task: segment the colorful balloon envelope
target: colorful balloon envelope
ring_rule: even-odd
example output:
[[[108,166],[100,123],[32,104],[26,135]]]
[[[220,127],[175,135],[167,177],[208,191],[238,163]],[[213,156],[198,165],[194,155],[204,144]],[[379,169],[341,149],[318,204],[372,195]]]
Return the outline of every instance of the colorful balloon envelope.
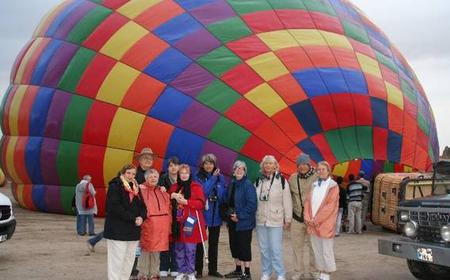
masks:
[[[12,70],[11,85],[4,96],[2,107],[2,128],[3,132],[2,159],[4,170],[14,183],[13,192],[20,205],[40,211],[70,213],[74,187],[83,175],[90,174],[96,188],[100,214],[104,214],[104,200],[109,180],[115,176],[122,165],[133,161],[142,148],[151,147],[156,154],[155,168],[162,169],[170,156],[178,156],[182,161],[196,167],[202,154],[211,152],[217,155],[221,169],[230,177],[232,162],[240,158],[248,164],[251,179],[259,173],[259,161],[267,154],[274,155],[280,163],[281,171],[288,174],[296,170],[295,158],[302,152],[308,153],[315,162],[326,160],[335,166],[334,174],[345,175],[365,169],[367,177],[384,170],[396,171],[427,170],[438,157],[438,142],[433,114],[422,87],[405,59],[380,30],[349,2],[342,0],[188,0],[171,1],[145,0],[78,0],[63,2],[44,18],[31,39],[19,55]]]

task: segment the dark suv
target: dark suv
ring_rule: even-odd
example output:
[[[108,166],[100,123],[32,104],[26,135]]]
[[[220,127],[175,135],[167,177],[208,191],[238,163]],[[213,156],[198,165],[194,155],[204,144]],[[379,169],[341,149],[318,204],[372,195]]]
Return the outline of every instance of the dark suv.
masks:
[[[432,195],[417,199],[401,201],[399,205],[398,215],[399,227],[402,232],[402,236],[388,239],[379,239],[379,253],[406,259],[409,270],[417,279],[438,280],[450,280],[450,161],[440,161],[434,165],[433,177],[427,183],[432,185]],[[421,181],[422,187],[425,181]]]
[[[0,194],[0,243],[1,243],[11,238],[15,230],[16,225],[16,221],[13,212],[11,200],[5,195],[1,193]]]

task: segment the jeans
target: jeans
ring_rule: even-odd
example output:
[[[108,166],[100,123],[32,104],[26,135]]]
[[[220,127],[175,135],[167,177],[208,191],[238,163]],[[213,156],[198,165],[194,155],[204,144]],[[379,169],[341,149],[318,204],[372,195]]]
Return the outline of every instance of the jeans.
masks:
[[[88,240],[89,243],[93,246],[95,246],[102,238],[103,240],[103,231],[101,231],[101,232],[97,234],[93,237],[89,239]]]
[[[362,207],[362,203],[358,201],[353,201],[348,203],[348,214],[349,226],[348,233],[361,233],[362,223],[361,224]],[[355,226],[355,222],[356,220],[356,224]]]
[[[270,227],[258,225],[256,228],[259,247],[261,252],[261,266],[263,275],[271,276],[273,270],[275,270],[276,275],[279,277],[285,277],[285,270],[283,260],[283,241],[282,243],[283,235],[283,227]]]
[[[175,252],[174,243],[170,243],[169,246],[169,251],[164,251],[160,253],[160,271],[164,271],[177,272],[177,268]]]
[[[78,214],[77,217],[77,233],[81,235],[87,234],[86,233],[86,222],[88,223],[89,233],[90,234],[95,234],[94,225],[93,214]]]

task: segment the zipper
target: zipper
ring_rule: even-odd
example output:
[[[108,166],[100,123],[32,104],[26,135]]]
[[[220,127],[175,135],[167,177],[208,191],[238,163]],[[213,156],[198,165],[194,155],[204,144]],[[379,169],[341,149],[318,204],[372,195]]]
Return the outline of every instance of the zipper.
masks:
[[[161,211],[160,204],[158,196],[156,192],[156,188],[154,188],[154,192],[158,205],[158,210]]]

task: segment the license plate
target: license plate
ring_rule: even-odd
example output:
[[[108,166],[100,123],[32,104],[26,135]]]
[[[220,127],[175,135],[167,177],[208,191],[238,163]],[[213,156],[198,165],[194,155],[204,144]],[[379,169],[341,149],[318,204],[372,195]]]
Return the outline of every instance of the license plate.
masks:
[[[7,240],[7,235],[0,235],[0,242],[3,242]]]
[[[433,256],[432,249],[430,248],[418,248],[417,251],[417,259],[422,261],[429,262],[433,262]]]

